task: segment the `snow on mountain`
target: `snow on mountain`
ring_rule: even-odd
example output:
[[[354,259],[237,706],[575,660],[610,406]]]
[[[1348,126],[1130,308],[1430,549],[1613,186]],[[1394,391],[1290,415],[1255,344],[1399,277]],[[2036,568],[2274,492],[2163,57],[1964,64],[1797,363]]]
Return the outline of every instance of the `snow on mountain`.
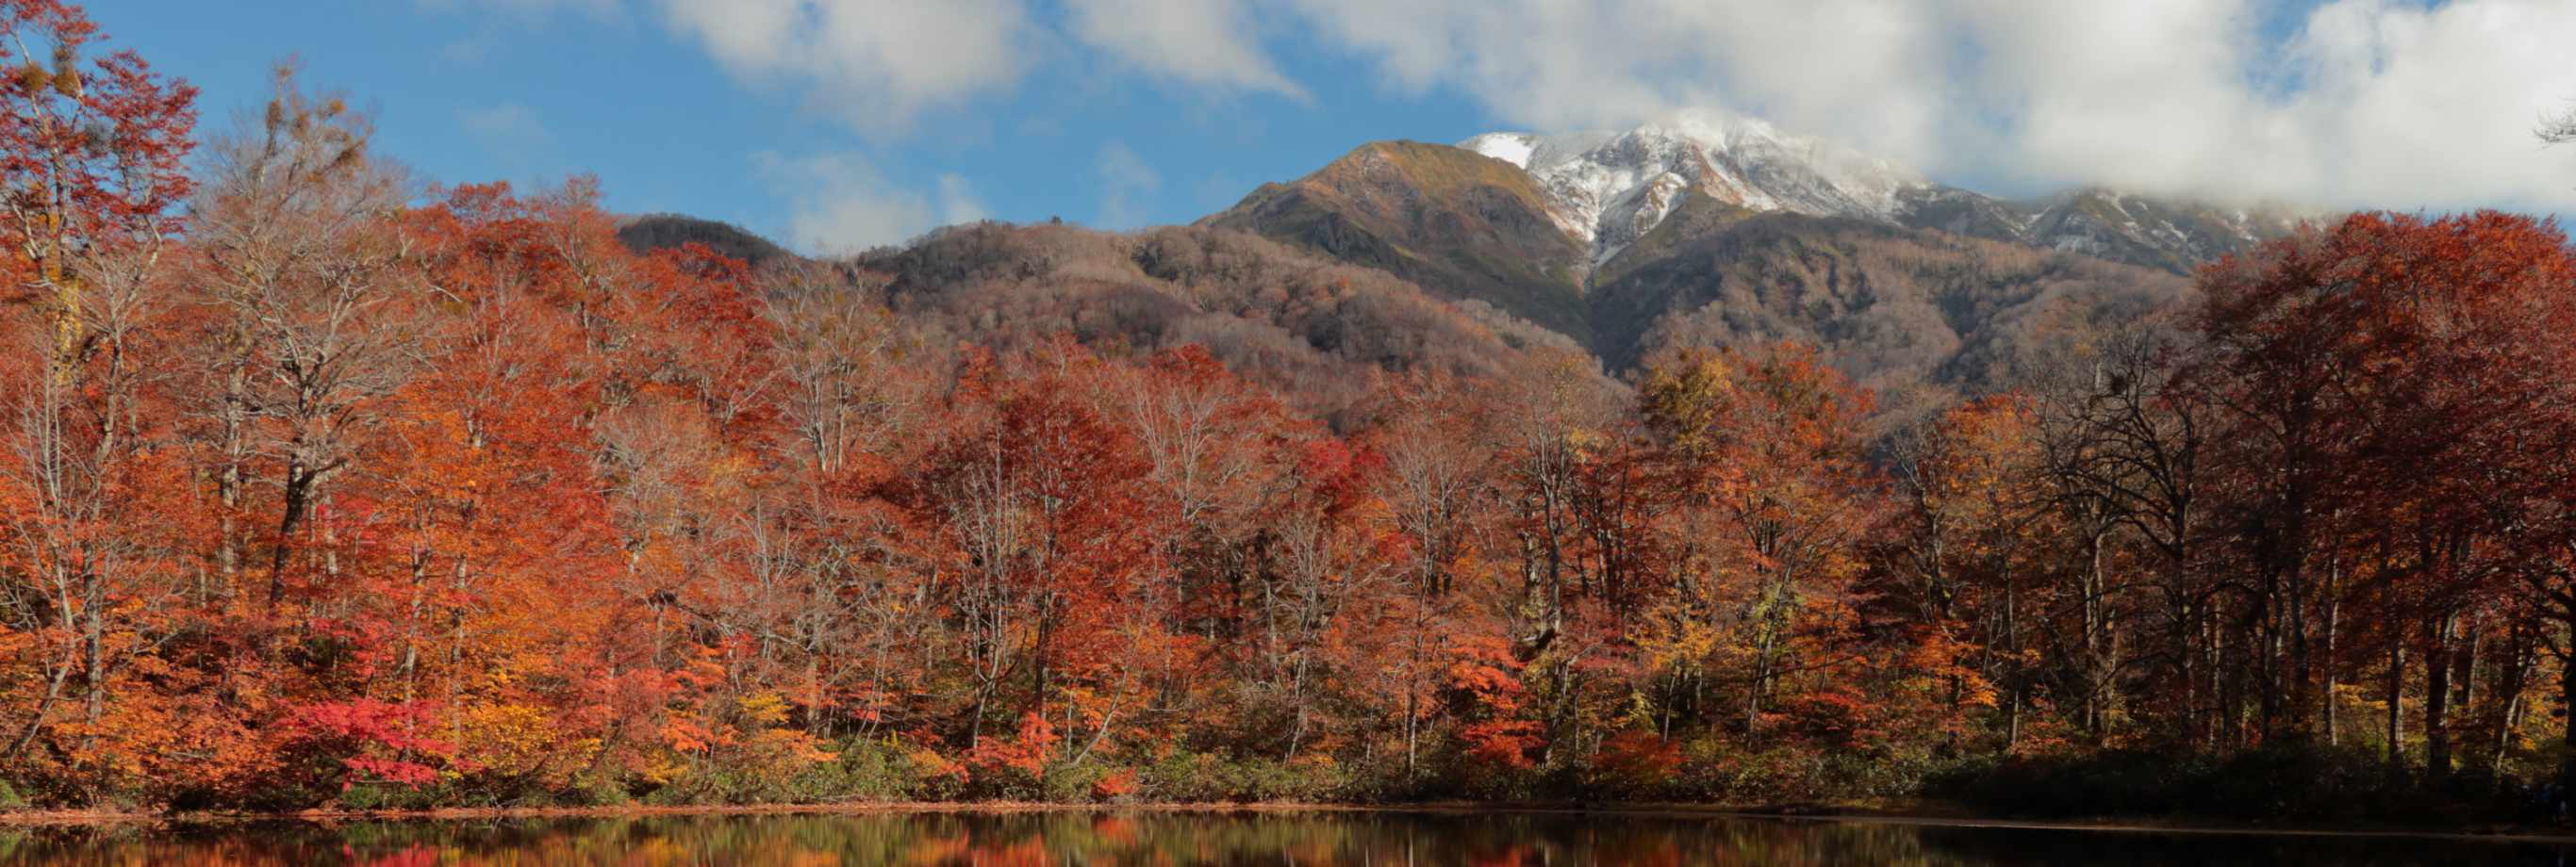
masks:
[[[1458,146],[1523,167],[1554,199],[1556,219],[1573,235],[1591,245],[1596,266],[1653,229],[1693,188],[1719,201],[1761,211],[1780,210],[1819,216],[1853,216],[1893,222],[1902,210],[1900,193],[1929,185],[1913,171],[1826,141],[1783,133],[1764,121],[1707,111],[1691,111],[1628,131],[1560,134],[1490,133],[1464,141]]]
[[[1590,246],[1592,265],[1598,267],[1656,228],[1691,191],[1746,209],[1859,219],[2026,244],[2176,271],[2289,231],[2302,214],[2273,206],[2251,211],[2088,188],[2032,201],[2007,200],[1931,182],[1911,169],[1831,142],[1782,132],[1764,121],[1711,111],[1686,111],[1631,130],[1543,135],[1513,132],[1488,133],[1466,140],[1459,147],[1521,166],[1551,199],[1552,217],[1570,236]]]

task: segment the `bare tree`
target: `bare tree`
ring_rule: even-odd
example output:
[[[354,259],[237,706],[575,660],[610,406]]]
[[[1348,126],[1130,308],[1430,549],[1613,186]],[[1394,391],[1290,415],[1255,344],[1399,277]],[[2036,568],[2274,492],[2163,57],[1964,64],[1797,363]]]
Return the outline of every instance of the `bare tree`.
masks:
[[[207,265],[198,279],[205,298],[223,315],[204,411],[215,417],[219,496],[225,508],[217,570],[228,582],[240,568],[249,540],[237,523],[255,464],[274,462],[279,492],[265,603],[274,610],[283,592],[295,539],[329,480],[346,469],[351,458],[348,433],[363,422],[363,406],[400,383],[405,360],[400,333],[382,312],[403,283],[404,239],[388,216],[402,206],[405,180],[399,170],[366,157],[372,124],[337,97],[307,94],[298,87],[291,67],[280,67],[266,113],[213,142],[210,179],[196,203],[197,237]]]
[[[2576,142],[2576,105],[2544,116],[2535,128],[2535,135],[2546,144],[2554,145],[2563,143]]]

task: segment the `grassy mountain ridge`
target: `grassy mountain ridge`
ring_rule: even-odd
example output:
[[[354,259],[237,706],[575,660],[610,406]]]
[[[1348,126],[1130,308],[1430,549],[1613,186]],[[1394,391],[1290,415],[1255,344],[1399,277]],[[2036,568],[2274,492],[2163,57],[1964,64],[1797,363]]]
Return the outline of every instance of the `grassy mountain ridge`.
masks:
[[[1243,230],[1322,253],[1346,262],[1382,269],[1446,297],[1479,300],[1536,324],[1589,344],[1589,315],[1581,295],[1586,248],[1554,220],[1544,192],[1517,166],[1462,149],[1415,142],[1381,142],[1363,145],[1311,175],[1293,182],[1265,184],[1232,208],[1200,220],[1199,225]]]

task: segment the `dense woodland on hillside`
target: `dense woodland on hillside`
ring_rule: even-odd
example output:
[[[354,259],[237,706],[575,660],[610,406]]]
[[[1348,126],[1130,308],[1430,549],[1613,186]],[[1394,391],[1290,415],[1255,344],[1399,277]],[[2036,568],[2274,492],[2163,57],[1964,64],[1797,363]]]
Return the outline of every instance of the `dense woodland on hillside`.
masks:
[[[2446,806],[2511,802],[2515,788],[2562,774],[2576,584],[2576,255],[2555,225],[2515,216],[2352,216],[2207,267],[2186,314],[2064,326],[2017,384],[1883,429],[1870,396],[1799,344],[1668,347],[1626,375],[1506,317],[1430,302],[1391,277],[1216,228],[1107,235],[963,229],[852,262],[743,264],[701,247],[634,253],[589,189],[419,188],[368,150],[365,118],[285,77],[266,111],[200,135],[189,88],[99,47],[75,8],[0,2],[15,72],[0,82],[0,268],[0,797],[15,805],[239,808],[1004,797],[1079,800],[1587,798],[1767,801],[1945,792],[2004,806],[2026,792],[2060,809],[2235,806],[2276,816],[2437,795]],[[1099,264],[982,273],[966,301],[913,291],[996,260],[975,245],[1030,245],[1021,260]]]

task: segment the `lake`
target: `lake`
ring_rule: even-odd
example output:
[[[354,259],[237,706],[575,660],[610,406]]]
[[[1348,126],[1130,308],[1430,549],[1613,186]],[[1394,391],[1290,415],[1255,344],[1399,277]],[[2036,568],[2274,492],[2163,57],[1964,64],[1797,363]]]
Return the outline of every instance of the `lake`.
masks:
[[[1108,864],[1639,865],[2017,865],[2060,864],[2159,865],[2301,864],[2306,865],[2576,864],[2576,845],[2417,837],[2220,834],[1983,827],[1756,818],[1507,812],[1457,813],[1407,812],[1144,812],[911,813],[657,816],[623,818],[224,823],[197,825],[0,826],[0,864],[133,865],[549,865],[1104,865]]]

